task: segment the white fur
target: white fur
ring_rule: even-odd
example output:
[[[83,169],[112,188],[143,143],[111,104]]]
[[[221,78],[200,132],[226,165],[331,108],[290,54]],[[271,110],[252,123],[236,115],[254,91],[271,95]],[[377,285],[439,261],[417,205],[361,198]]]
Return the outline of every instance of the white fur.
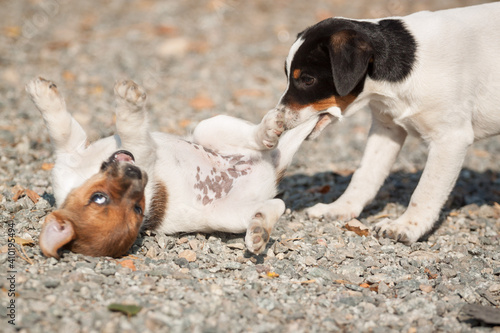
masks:
[[[429,146],[428,160],[419,183],[404,214],[395,220],[387,219],[379,223],[376,228],[379,234],[411,243],[416,241],[431,229],[458,176],[468,147],[476,140],[500,133],[500,11],[500,2],[435,12],[421,12],[400,18],[417,41],[416,63],[410,76],[403,82],[391,83],[366,79],[364,90],[343,114],[347,116],[367,106],[371,109],[373,121],[364,155],[361,164],[344,194],[331,205],[319,204],[307,210],[310,217],[326,216],[346,219],[358,216],[366,204],[373,200],[395,160],[408,133],[421,137]]]
[[[85,132],[66,110],[64,100],[48,81],[39,78],[29,82],[27,89],[43,116],[55,148],[56,162],[53,174],[53,191],[59,206],[69,193],[99,171],[101,163],[119,149],[126,149],[133,153],[136,159],[136,165],[147,171],[149,180],[145,191],[146,203],[145,216],[149,212],[154,193],[154,185],[159,181],[165,184],[168,194],[167,212],[158,230],[169,234],[180,232],[204,232],[221,231],[235,233],[247,232],[246,242],[250,251],[257,253],[263,250],[253,237],[262,227],[269,233],[286,208],[280,199],[272,199],[276,194],[277,173],[291,162],[293,154],[314,127],[317,119],[312,119],[283,136],[278,144],[278,136],[282,133],[280,112],[270,111],[258,126],[230,116],[218,116],[201,122],[194,131],[192,141],[160,132],[149,133],[147,113],[144,108],[146,96],[142,89],[130,81],[119,82],[115,88],[116,99],[117,135],[99,140],[88,146]],[[234,166],[238,172],[245,171],[246,175],[233,178],[231,190],[217,199],[214,193],[207,193],[207,199],[215,199],[209,204],[205,204],[199,199],[203,192],[196,188],[197,175],[210,176],[214,169],[225,170],[232,165],[224,155],[238,156],[243,164]]]

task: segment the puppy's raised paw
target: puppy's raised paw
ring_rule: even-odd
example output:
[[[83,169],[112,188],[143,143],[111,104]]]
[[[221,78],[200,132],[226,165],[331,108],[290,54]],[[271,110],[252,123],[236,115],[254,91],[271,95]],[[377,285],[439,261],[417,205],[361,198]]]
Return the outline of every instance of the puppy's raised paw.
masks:
[[[116,83],[114,89],[116,100],[120,105],[128,107],[132,111],[138,111],[142,109],[145,105],[147,96],[145,90],[133,81],[131,80],[123,80]]]
[[[259,254],[263,252],[270,238],[271,228],[267,227],[266,219],[264,215],[260,212],[255,214],[248,228],[246,233],[245,242],[249,251],[255,254]]]
[[[56,85],[51,81],[45,79],[41,77],[39,77],[30,81],[26,86],[26,90],[37,107],[42,113],[47,112],[52,112],[61,110],[65,109],[65,103],[63,98],[59,92]]]
[[[257,135],[257,139],[264,149],[272,149],[276,146],[278,142],[280,137],[284,130],[284,116],[283,111],[273,109],[266,114],[260,124],[258,128]]]

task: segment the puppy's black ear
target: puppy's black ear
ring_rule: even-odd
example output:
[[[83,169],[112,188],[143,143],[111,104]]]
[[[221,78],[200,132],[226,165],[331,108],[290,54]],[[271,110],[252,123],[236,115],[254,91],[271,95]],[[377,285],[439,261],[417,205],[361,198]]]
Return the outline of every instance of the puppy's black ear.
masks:
[[[373,49],[369,42],[367,37],[357,31],[351,30],[343,30],[333,34],[330,38],[328,47],[334,83],[336,89],[340,96],[345,96],[352,91],[364,76],[367,70],[370,60],[373,55]]]

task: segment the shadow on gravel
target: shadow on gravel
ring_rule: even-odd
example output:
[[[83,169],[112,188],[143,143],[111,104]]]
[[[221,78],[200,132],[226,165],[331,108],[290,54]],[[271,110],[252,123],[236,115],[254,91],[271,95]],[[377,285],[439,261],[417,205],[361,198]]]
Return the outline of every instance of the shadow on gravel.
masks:
[[[353,175],[342,175],[331,172],[324,172],[310,176],[298,174],[284,178],[279,187],[280,191],[278,197],[284,200],[287,207],[293,210],[301,210],[312,206],[318,203],[330,203],[337,199],[346,189]],[[456,184],[442,212],[447,212],[471,204],[476,204],[480,206],[484,204],[492,204],[500,201],[500,172],[490,170],[479,172],[468,169],[463,169]],[[388,177],[373,202],[366,207],[361,216],[375,215],[384,209],[388,203],[395,203],[406,207],[419,180],[422,172],[420,171],[415,173],[395,172]]]

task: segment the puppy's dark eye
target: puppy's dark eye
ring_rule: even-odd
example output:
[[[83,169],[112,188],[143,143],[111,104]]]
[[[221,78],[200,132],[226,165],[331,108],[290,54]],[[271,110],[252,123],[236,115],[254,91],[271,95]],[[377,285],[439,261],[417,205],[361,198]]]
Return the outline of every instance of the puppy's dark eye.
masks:
[[[301,77],[301,82],[306,86],[310,86],[314,84],[316,80],[314,77],[308,75],[304,75],[302,76]]]
[[[140,215],[144,214],[143,213],[142,207],[137,204],[134,207],[134,212]]]
[[[104,205],[109,203],[109,198],[106,194],[99,192],[97,192],[91,195],[90,201],[99,205]]]

